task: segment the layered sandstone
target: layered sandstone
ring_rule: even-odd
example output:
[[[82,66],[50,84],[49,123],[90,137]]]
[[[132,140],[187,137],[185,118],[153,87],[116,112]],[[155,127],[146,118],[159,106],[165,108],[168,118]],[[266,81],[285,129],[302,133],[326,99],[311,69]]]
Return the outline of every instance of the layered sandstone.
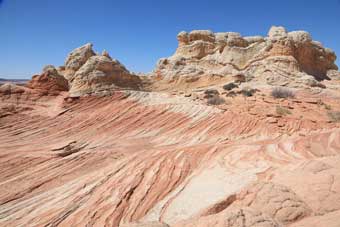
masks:
[[[115,88],[125,88],[138,89],[140,83],[140,79],[136,76],[131,74],[119,61],[112,59],[106,56],[91,56],[86,62],[74,75],[72,80],[71,85],[70,93],[74,96],[80,96],[86,94],[90,94],[102,91],[109,91]]]
[[[125,227],[204,227],[208,226],[233,227],[308,227],[312,226],[338,227],[340,216],[340,90],[339,72],[334,64],[335,54],[314,41],[307,32],[287,32],[283,27],[273,27],[267,37],[243,37],[237,33],[214,33],[206,31],[181,32],[178,36],[179,46],[174,56],[161,60],[151,77],[132,74],[117,60],[113,59],[107,51],[97,54],[92,50],[92,44],[87,44],[70,52],[65,65],[58,68],[47,66],[25,86],[5,84],[0,87],[0,226],[102,226]],[[289,96],[279,98],[273,95],[273,85],[290,86]]]
[[[52,94],[56,95],[64,91],[68,91],[68,81],[63,77],[65,76],[60,75],[55,67],[51,65],[49,65],[44,67],[43,72],[41,75],[37,75],[33,76],[31,80],[27,83],[27,87],[35,90],[41,93],[46,94]]]
[[[5,95],[15,94],[19,94],[23,93],[28,89],[25,89],[25,87],[11,83],[6,83],[0,86],[0,94]]]
[[[179,82],[189,83],[194,80],[201,80],[205,77],[217,76],[221,78],[225,78],[237,74],[244,74],[245,78],[249,81],[265,83],[272,85],[303,86],[322,86],[319,81],[330,79],[327,75],[332,70],[338,70],[335,64],[336,56],[332,50],[323,47],[321,43],[313,40],[310,34],[304,31],[299,31],[287,32],[285,28],[273,26],[269,31],[267,37],[256,36],[248,37],[243,37],[238,33],[232,32],[214,33],[208,30],[196,30],[189,32],[180,32],[177,37],[178,41],[178,48],[172,57],[160,59],[154,73],[159,77],[170,82]]]
[[[67,80],[72,81],[75,73],[82,65],[84,65],[89,58],[96,55],[92,48],[94,46],[90,43],[88,43],[84,45],[75,49],[71,52],[70,52],[65,61],[65,62],[64,71],[65,69],[64,75]]]
[[[71,96],[80,96],[97,93],[106,94],[111,91],[124,88],[127,89],[139,89],[141,85],[141,81],[139,77],[130,72],[116,59],[112,59],[108,52],[104,50],[101,55],[96,54],[92,48],[92,44],[88,43],[72,51],[65,60],[65,65],[59,70],[69,82],[70,86],[70,92]]]
[[[256,36],[244,37],[235,32],[224,32],[214,33],[208,30],[196,30],[189,33],[185,32],[180,32],[177,37],[178,41],[178,47],[174,55],[168,58],[160,59],[154,71],[147,76],[136,75],[125,68],[118,60],[112,59],[108,52],[104,50],[101,54],[96,54],[93,49],[93,45],[89,43],[73,50],[66,58],[65,65],[58,68],[57,73],[65,77],[69,83],[70,95],[75,96],[82,96],[92,94],[109,94],[114,90],[126,89],[153,90],[168,90],[193,88],[214,85],[221,85],[229,81],[244,82],[254,84],[277,86],[302,87],[309,88],[314,87],[325,88],[325,80],[337,80],[340,76],[335,64],[336,56],[332,50],[323,47],[321,43],[314,41],[309,33],[304,31],[287,32],[285,28],[273,26],[269,31],[267,37]]]
[[[241,96],[226,98],[227,104],[217,107],[194,101],[189,97],[153,92],[129,91],[117,91],[108,97],[89,96],[76,99],[63,96],[50,96],[35,101],[17,94],[2,97],[1,107],[9,113],[0,118],[1,158],[0,223],[6,226],[31,225],[86,226],[145,226],[147,222],[155,226],[166,226],[155,222],[162,222],[172,226],[306,226],[310,223],[320,222],[325,226],[335,226],[340,207],[339,142],[340,136],[339,123],[330,121],[325,108],[317,103],[320,98],[335,111],[340,108],[338,99],[301,94],[291,100],[275,100],[265,92],[246,99]],[[279,105],[290,110],[292,114],[279,116],[274,108]],[[32,108],[24,111],[18,108],[28,105]],[[8,109],[9,105],[16,106],[11,113]]]

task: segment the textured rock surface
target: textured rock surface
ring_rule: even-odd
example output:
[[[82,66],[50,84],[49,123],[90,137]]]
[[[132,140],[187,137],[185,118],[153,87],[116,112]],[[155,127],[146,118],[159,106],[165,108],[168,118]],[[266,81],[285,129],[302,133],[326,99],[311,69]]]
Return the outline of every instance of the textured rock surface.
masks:
[[[280,223],[285,224],[289,224],[305,217],[311,213],[311,211],[308,207],[292,190],[285,186],[277,184],[260,182],[250,186],[245,192],[241,192],[237,202],[233,203],[233,206],[247,206],[255,210],[260,211],[268,215],[272,218]]]
[[[63,91],[68,91],[68,81],[61,75],[58,72],[54,67],[54,66],[49,65],[45,67],[44,66],[43,72],[41,75],[37,75],[33,76],[31,80],[27,83],[27,87],[38,91],[44,94],[58,94]]]
[[[70,89],[70,96],[81,96],[93,94],[109,95],[113,90],[128,89],[132,89],[136,90],[140,88],[142,83],[140,78],[127,70],[118,60],[112,59],[108,52],[104,49],[101,55],[95,53],[92,48],[92,44],[89,43],[76,49],[69,54],[65,61],[65,66],[59,67],[58,73],[64,76],[68,81]]]
[[[237,209],[221,213],[212,217],[204,217],[199,219],[195,221],[194,220],[186,223],[180,223],[174,226],[197,227],[215,226],[218,227],[280,227],[280,225],[272,219],[259,211],[246,208],[244,209]]]
[[[209,77],[218,75],[223,78],[240,72],[246,75],[248,81],[258,81],[273,85],[309,86],[310,82],[303,84],[297,79],[303,80],[306,76],[310,75],[309,80],[314,80],[314,85],[319,80],[329,79],[327,75],[328,71],[337,69],[335,63],[336,57],[333,51],[322,46],[319,42],[313,41],[310,34],[304,31],[299,31],[287,32],[285,28],[273,26],[269,31],[267,37],[253,36],[255,37],[243,37],[238,33],[233,32],[215,33],[204,30],[193,31],[189,33],[185,32],[179,33],[177,37],[178,41],[178,47],[174,55],[166,59],[161,59],[153,72],[159,77],[161,77],[170,82],[183,83],[187,83],[188,79],[195,80],[205,80],[204,77]]]
[[[0,226],[111,226],[115,227],[160,226],[192,227],[209,226],[250,227],[313,226],[338,227],[340,218],[340,116],[340,80],[336,79],[339,72],[333,69],[331,52],[314,42],[306,32],[287,32],[284,28],[273,27],[267,37],[243,37],[237,33],[214,33],[202,30],[178,34],[179,48],[172,58],[159,60],[161,69],[150,77],[134,75],[105,51],[100,55],[92,53],[92,44],[77,49],[68,57],[67,64],[56,69],[52,66],[44,67],[42,75],[33,78],[26,87],[6,83],[0,89]],[[293,95],[289,98],[273,98],[271,84],[281,83],[298,87],[290,90]],[[265,81],[262,74],[249,74],[251,70],[269,72],[280,72],[280,76]],[[324,69],[331,80],[318,82],[315,78]],[[217,98],[222,101],[215,105],[206,98]],[[313,55],[325,57],[323,61],[312,59]],[[311,67],[310,62],[315,60],[319,64]],[[234,85],[227,90],[225,85],[229,85],[232,80]],[[297,51],[304,50],[305,54],[296,55]]]
[[[6,83],[0,86],[0,93],[4,95],[12,94],[23,93],[25,92],[25,87],[13,84],[14,83]]]
[[[121,224],[120,227],[169,227],[169,225],[165,224],[166,223],[154,222],[139,223],[141,222],[137,223],[133,223]]]
[[[138,89],[140,84],[140,80],[138,76],[132,75],[118,60],[113,60],[109,57],[102,55],[104,56],[93,56],[89,58],[86,62],[74,75],[71,85],[70,94],[73,96],[81,96],[85,94],[89,94],[112,89],[118,87],[122,87],[129,88]]]
[[[84,65],[89,58],[95,55],[95,53],[92,48],[94,46],[90,43],[85,44],[85,45],[75,49],[68,55],[65,61],[65,70],[64,74],[66,78],[70,81],[72,81],[75,73],[82,65]]]
[[[17,108],[16,113],[0,118],[1,157],[0,224],[6,226],[31,225],[57,225],[66,226],[75,225],[116,226],[136,222],[144,223],[158,221],[177,226],[203,226],[216,224],[222,226],[226,223],[230,226],[284,226],[288,224],[321,222],[327,227],[327,218],[318,219],[318,215],[336,216],[339,209],[340,179],[339,159],[340,137],[339,124],[328,121],[327,110],[317,104],[318,98],[300,94],[293,100],[281,101],[259,94],[245,101],[242,96],[229,98],[228,111],[205,104],[188,97],[155,92],[127,91],[114,93],[107,97],[85,97],[71,99],[66,96],[50,96],[32,100],[19,94],[2,97],[1,105],[30,106],[31,110],[22,111]],[[293,114],[277,117],[277,121],[269,121],[275,114],[275,107],[280,104],[289,107]],[[336,99],[322,97],[322,100],[334,109],[340,108]]]

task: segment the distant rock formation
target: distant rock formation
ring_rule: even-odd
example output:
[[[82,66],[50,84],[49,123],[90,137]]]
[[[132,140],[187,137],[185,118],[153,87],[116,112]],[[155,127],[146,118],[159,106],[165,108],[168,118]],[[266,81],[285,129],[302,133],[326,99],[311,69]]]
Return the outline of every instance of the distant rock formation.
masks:
[[[242,37],[238,32],[224,32],[214,33],[208,30],[195,30],[188,33],[183,31],[177,35],[178,47],[174,55],[168,58],[163,58],[159,60],[153,72],[147,75],[137,75],[129,71],[117,60],[112,58],[105,49],[100,55],[94,51],[91,42],[72,50],[65,60],[65,65],[58,68],[52,68],[38,77],[34,76],[27,86],[31,88],[43,90],[50,93],[54,91],[69,91],[70,96],[82,96],[92,94],[110,94],[114,90],[128,89],[139,90],[162,90],[172,89],[181,90],[181,84],[188,88],[207,86],[226,82],[231,80],[238,83],[249,82],[277,86],[304,87],[308,88],[313,87],[325,88],[324,80],[340,80],[340,74],[335,64],[336,56],[332,50],[323,47],[321,43],[312,40],[311,36],[308,32],[302,31],[287,32],[285,28],[273,26],[269,31],[267,37],[256,36]],[[62,75],[66,80],[61,79]]]
[[[214,33],[208,30],[195,30],[188,33],[183,31],[178,34],[178,47],[174,55],[168,58],[160,59],[154,71],[155,75],[169,81],[176,81],[185,79],[187,81],[199,79],[205,76],[217,75],[223,77],[243,73],[248,81],[259,81],[271,85],[308,86],[323,86],[318,82],[325,79],[330,79],[328,75],[331,72],[338,69],[335,64],[336,56],[332,50],[323,47],[321,43],[312,40],[311,36],[308,32],[302,31],[287,32],[285,28],[273,26],[269,31],[267,37],[255,36],[247,37],[243,37],[238,33],[232,32]]]
[[[82,96],[88,94],[101,93],[115,89],[127,88],[138,89],[140,85],[140,81],[139,77],[129,72],[118,60],[112,59],[108,52],[104,50],[101,55],[95,53],[92,48],[92,44],[88,43],[72,51],[65,60],[65,66],[59,67],[59,72],[68,80],[70,88],[70,96]]]

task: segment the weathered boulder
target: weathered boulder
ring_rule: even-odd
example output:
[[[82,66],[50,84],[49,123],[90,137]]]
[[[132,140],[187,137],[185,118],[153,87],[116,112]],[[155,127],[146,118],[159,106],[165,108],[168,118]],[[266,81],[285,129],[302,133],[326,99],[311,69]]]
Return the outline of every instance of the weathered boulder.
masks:
[[[103,50],[102,54],[101,55],[106,57],[112,60],[112,58],[106,50]]]
[[[208,226],[227,227],[255,227],[253,226],[260,227],[281,227],[282,225],[277,222],[267,215],[262,213],[261,211],[248,208],[241,208],[239,209],[227,210],[217,214],[218,215],[212,215],[199,218],[195,220],[191,220],[173,225],[176,227],[204,227]]]
[[[249,186],[249,188],[243,191],[238,197],[238,201],[231,206],[238,207],[242,207],[246,206],[254,210],[260,211],[265,214],[272,218],[278,222],[286,225],[296,221],[304,217],[309,215],[312,211],[292,190],[287,187],[283,185],[274,184],[270,182],[260,182],[253,185]]]
[[[263,227],[273,227],[286,226],[309,216],[313,211],[288,187],[270,182],[257,182],[246,186],[238,195],[230,197],[231,201],[224,200],[228,202],[224,209],[222,204],[215,209],[208,209],[209,211],[213,210],[215,212],[204,212],[202,216],[197,218],[191,218],[185,221],[179,222],[174,226],[179,227],[217,226],[240,227],[250,227],[254,226]]]
[[[336,70],[329,70],[328,72],[327,70],[327,75],[330,79],[339,80],[340,80],[340,72]]]
[[[189,43],[189,36],[187,32],[183,31],[181,32],[177,35],[177,39],[179,44],[179,46],[185,45]]]
[[[49,94],[56,95],[63,91],[67,91],[69,87],[68,85],[68,81],[61,75],[60,75],[55,67],[51,65],[50,65],[43,67],[43,73],[40,75],[34,75],[31,80],[27,83],[27,87],[37,91],[40,93],[45,94]]]
[[[248,37],[244,37],[244,41],[245,40],[249,43],[247,44],[251,44],[259,42],[263,42],[265,41],[264,37],[260,36],[246,36]]]
[[[215,36],[213,32],[209,30],[194,30],[189,33],[189,41],[192,42],[199,40],[200,40],[208,42],[214,42],[215,40]]]
[[[296,44],[298,45],[306,43],[308,43],[312,42],[312,38],[310,34],[308,32],[304,31],[293,31],[288,33],[289,38]]]
[[[91,43],[87,43],[87,44],[73,50],[67,57],[65,61],[65,71],[64,76],[70,81],[72,81],[75,73],[81,66],[85,64],[88,59],[93,56],[96,55],[92,48],[93,45]]]
[[[137,89],[139,85],[140,81],[139,77],[130,73],[118,60],[113,60],[106,56],[91,56],[86,62],[75,74],[71,83],[70,94],[72,96],[81,96],[86,94],[97,93],[102,91],[106,91],[114,89],[119,87],[122,88],[130,88]]]
[[[287,37],[287,32],[285,28],[281,26],[272,26],[269,31],[268,34],[269,39],[274,40],[278,40],[283,39]]]
[[[0,94],[5,95],[15,94],[19,94],[24,93],[26,89],[24,88],[26,87],[21,86],[11,83],[6,83],[0,86]]]

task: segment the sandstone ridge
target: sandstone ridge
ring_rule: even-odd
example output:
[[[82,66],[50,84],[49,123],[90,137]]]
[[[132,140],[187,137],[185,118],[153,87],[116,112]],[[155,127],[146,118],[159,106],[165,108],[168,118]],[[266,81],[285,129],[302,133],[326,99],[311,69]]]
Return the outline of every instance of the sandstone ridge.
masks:
[[[104,50],[101,55],[95,52],[91,43],[86,44],[71,51],[67,57],[64,65],[47,73],[45,72],[39,77],[34,77],[27,87],[40,89],[44,86],[49,89],[54,86],[57,91],[64,90],[69,90],[70,96],[76,97],[93,94],[108,95],[113,91],[122,89],[151,91],[170,90],[181,90],[186,92],[201,87],[220,86],[229,81],[244,82],[248,85],[255,86],[285,86],[295,88],[325,88],[329,81],[340,80],[340,74],[335,64],[336,56],[330,48],[324,48],[320,42],[314,41],[309,33],[304,31],[297,31],[287,32],[285,28],[272,26],[266,37],[258,36],[243,37],[237,32],[224,32],[214,33],[208,30],[196,30],[189,32],[181,32],[177,35],[178,47],[173,56],[159,60],[153,72],[145,75],[137,75],[131,72],[116,59],[112,59],[109,53]],[[68,89],[61,82],[61,75],[68,81]]]
[[[168,58],[164,58],[159,61],[154,72],[159,77],[171,82],[200,80],[205,77],[218,76],[222,78],[227,77],[232,75],[243,74],[247,81],[259,82],[274,85],[301,87],[306,86],[320,86],[319,81],[330,79],[329,74],[338,69],[335,64],[336,56],[332,49],[324,48],[320,42],[314,41],[309,33],[304,31],[297,31],[287,32],[285,28],[273,26],[270,29],[266,37],[257,36],[243,37],[238,33],[234,32],[224,32],[214,33],[208,30],[196,30],[189,32],[181,32],[177,35],[178,43],[178,47],[174,55]]]

